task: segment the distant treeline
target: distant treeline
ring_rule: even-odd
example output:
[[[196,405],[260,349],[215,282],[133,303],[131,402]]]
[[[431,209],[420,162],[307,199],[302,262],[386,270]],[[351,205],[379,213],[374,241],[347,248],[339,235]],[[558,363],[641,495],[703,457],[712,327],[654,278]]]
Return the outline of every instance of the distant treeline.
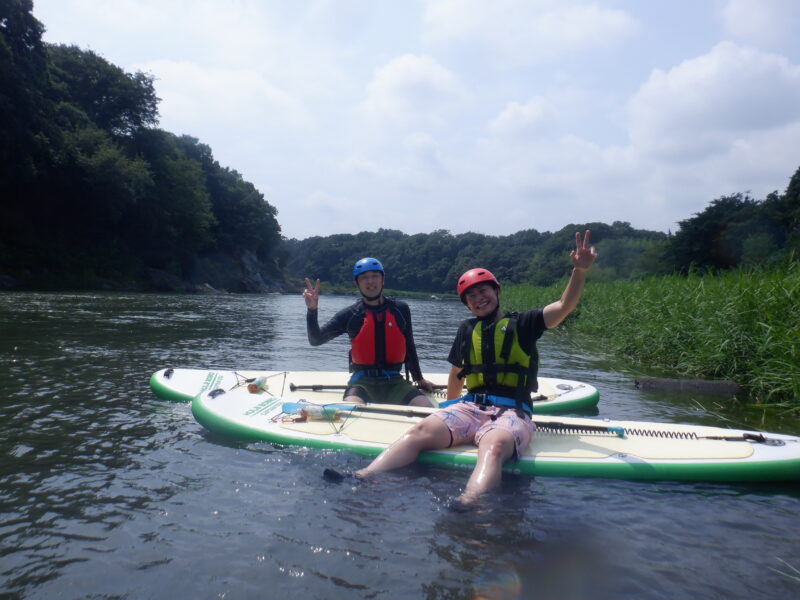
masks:
[[[28,287],[115,287],[180,289],[184,284],[212,282],[222,287],[251,291],[282,288],[281,235],[274,208],[236,172],[220,166],[214,159],[210,148],[187,136],[180,137],[156,128],[158,103],[151,74],[129,74],[94,53],[74,47],[42,43],[43,25],[33,17],[31,0],[4,0],[0,7],[0,274],[9,288],[16,280]]]
[[[628,222],[571,224],[554,233],[525,230],[506,236],[491,236],[472,233],[453,235],[446,231],[412,235],[385,229],[351,235],[344,234],[287,241],[290,273],[297,283],[304,277],[314,277],[334,286],[349,285],[352,263],[366,255],[378,257],[387,269],[388,285],[395,289],[436,293],[452,292],[457,277],[468,269],[478,266],[489,268],[503,283],[547,286],[567,275],[570,268],[568,253],[574,247],[576,231],[592,230],[591,239],[600,256],[590,275],[595,281],[630,280],[672,273],[705,273],[741,266],[767,266],[777,263],[800,248],[800,172],[798,168],[784,194],[773,193],[761,202],[741,193],[716,199],[702,212],[679,223],[680,229],[674,234],[634,229]]]

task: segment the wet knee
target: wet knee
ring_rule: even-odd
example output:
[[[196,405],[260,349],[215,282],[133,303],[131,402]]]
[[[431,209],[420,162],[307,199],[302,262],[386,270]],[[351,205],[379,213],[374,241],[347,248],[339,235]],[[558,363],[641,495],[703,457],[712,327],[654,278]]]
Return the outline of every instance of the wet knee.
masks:
[[[430,407],[434,406],[430,399],[424,395],[418,395],[412,399],[409,403],[410,406]]]
[[[501,438],[490,440],[485,452],[489,458],[499,461],[503,461],[511,457],[515,450],[513,437],[503,437]]]
[[[427,421],[423,421],[413,426],[403,437],[413,441],[419,445],[426,446],[435,439],[436,432]]]

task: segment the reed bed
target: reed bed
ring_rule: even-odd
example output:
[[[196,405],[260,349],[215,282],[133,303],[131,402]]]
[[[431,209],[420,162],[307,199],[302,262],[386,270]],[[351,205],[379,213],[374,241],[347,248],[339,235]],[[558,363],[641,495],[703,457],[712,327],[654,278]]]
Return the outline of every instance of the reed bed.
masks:
[[[588,282],[580,305],[564,324],[587,342],[645,368],[682,377],[733,380],[741,386],[756,403],[767,405],[773,404],[800,411],[800,263],[794,261],[769,270],[734,270],[713,275],[665,276],[632,281]],[[504,289],[503,304],[506,309],[521,310],[534,306],[542,306],[559,298],[564,286],[563,282],[550,287],[514,286]]]

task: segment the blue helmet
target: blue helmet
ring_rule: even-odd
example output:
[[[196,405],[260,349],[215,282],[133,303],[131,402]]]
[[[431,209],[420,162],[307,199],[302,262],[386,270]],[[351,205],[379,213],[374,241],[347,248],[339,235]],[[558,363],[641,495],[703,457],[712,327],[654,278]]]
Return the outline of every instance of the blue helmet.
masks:
[[[377,259],[369,257],[365,257],[356,262],[353,268],[353,280],[355,281],[360,274],[370,271],[377,271],[386,276],[382,264]]]

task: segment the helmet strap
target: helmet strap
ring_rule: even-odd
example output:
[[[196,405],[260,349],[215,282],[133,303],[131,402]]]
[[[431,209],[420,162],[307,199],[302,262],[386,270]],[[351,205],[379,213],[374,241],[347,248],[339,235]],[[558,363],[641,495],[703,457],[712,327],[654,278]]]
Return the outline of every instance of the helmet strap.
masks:
[[[484,321],[490,323],[495,321],[498,315],[500,308],[499,301],[495,308],[492,312],[485,316],[480,318],[479,320]]]

